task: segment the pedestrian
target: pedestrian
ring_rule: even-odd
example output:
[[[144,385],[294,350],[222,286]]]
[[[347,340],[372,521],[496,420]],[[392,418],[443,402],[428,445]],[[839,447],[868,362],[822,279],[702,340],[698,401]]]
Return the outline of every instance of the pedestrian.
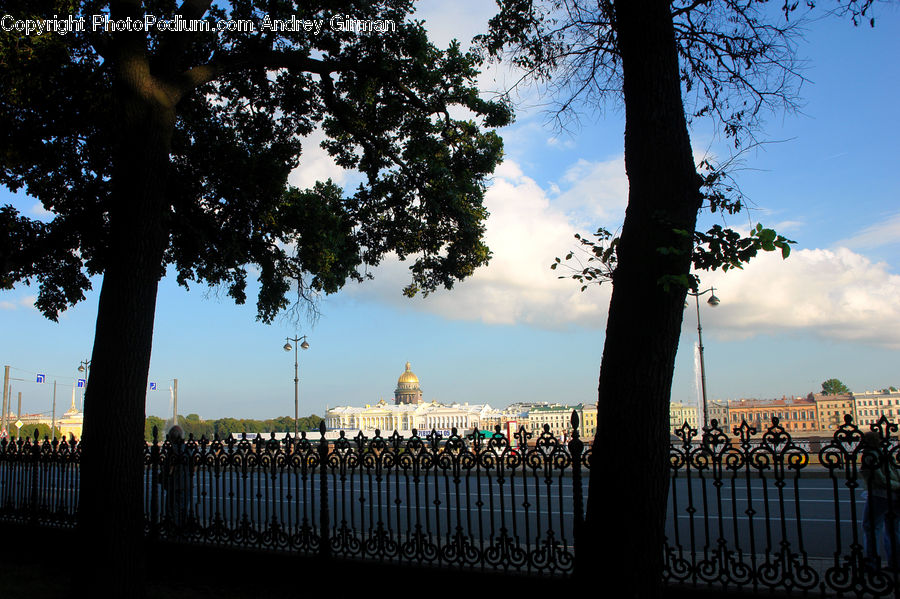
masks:
[[[882,449],[881,436],[877,431],[871,431],[864,434],[862,439],[863,457],[860,471],[866,487],[864,495],[866,501],[863,513],[863,525],[866,559],[867,565],[872,568],[881,568],[881,559],[878,554],[878,538],[883,535],[884,553],[887,558],[889,568],[897,570],[900,563],[900,499],[900,474],[894,464],[889,453]]]
[[[174,537],[179,538],[185,536],[187,526],[190,522],[191,512],[191,502],[193,495],[193,450],[185,444],[183,431],[180,426],[175,425],[170,429],[167,436],[170,444],[169,451],[166,457],[163,483],[166,493],[166,509],[169,520],[174,529]]]

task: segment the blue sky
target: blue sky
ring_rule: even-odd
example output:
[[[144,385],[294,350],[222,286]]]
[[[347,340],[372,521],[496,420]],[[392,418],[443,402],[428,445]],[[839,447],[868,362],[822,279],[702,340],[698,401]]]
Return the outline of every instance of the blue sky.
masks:
[[[548,264],[574,246],[572,234],[620,224],[628,191],[622,164],[623,119],[620,110],[585,111],[579,125],[566,134],[553,130],[532,89],[525,93],[516,124],[502,131],[507,153],[485,201],[491,212],[486,240],[494,252],[492,264],[452,290],[410,300],[400,294],[407,280],[403,264],[390,261],[375,271],[376,279],[322,300],[317,322],[284,318],[271,325],[256,323],[254,305],[235,306],[222,292],[195,285],[188,294],[168,277],[160,285],[150,377],[160,389],[148,394],[148,414],[168,414],[170,380],[179,379],[179,411],[211,418],[228,416],[262,418],[293,414],[293,356],[282,349],[287,335],[308,334],[310,349],[301,353],[301,414],[323,413],[327,405],[362,405],[390,397],[407,360],[419,377],[426,399],[506,405],[515,401],[595,402],[609,290],[601,287],[581,293],[576,282],[557,279]],[[836,376],[857,391],[900,385],[900,156],[900,117],[895,105],[900,94],[900,11],[879,5],[875,29],[832,19],[809,25],[798,53],[807,60],[800,113],[767,116],[764,138],[777,141],[745,155],[737,180],[756,208],[748,218],[774,227],[797,242],[790,260],[766,254],[739,272],[704,274],[703,286],[716,285],[719,307],[701,306],[710,398],[772,397],[818,391],[822,381]],[[0,293],[0,361],[13,367],[13,391],[23,391],[23,408],[30,412],[49,411],[52,387],[31,382],[38,371],[59,382],[58,412],[66,410],[78,363],[90,355],[100,280],[86,300],[52,323],[42,318],[32,305],[37,289],[25,287]],[[466,41],[483,28],[493,9],[487,2],[446,3],[424,2],[419,12],[439,45],[455,37]],[[685,316],[672,397],[674,401],[696,402],[695,368],[696,318],[693,308]],[[298,185],[329,176],[346,183],[351,179],[314,148],[291,178]],[[706,123],[691,132],[696,157],[728,151]],[[11,202],[27,215],[36,216],[35,200],[3,191],[0,202]],[[503,86],[502,69],[481,76],[485,89]],[[729,223],[746,229],[751,221],[743,215]]]

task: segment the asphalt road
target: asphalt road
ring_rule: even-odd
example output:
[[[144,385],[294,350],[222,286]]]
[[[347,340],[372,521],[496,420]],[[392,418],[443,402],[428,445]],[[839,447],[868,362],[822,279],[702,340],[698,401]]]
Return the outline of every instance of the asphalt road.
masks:
[[[503,528],[524,540],[544,537],[551,528],[556,539],[571,544],[574,519],[572,477],[508,477],[502,485],[492,477],[462,477],[457,484],[451,477],[424,475],[417,480],[409,476],[391,474],[379,482],[369,477],[349,476],[343,480],[330,474],[328,500],[332,527],[343,526],[370,535],[379,521],[400,537],[418,528],[437,536],[452,534],[459,528],[471,538],[484,539]],[[771,481],[740,481],[733,487],[728,480],[718,490],[711,481],[676,479],[670,487],[666,535],[671,546],[694,551],[714,548],[721,537],[730,548],[755,553],[780,550],[786,541],[791,551],[806,551],[810,557],[832,557],[837,552],[846,554],[855,537],[861,543],[862,493],[840,485],[836,492],[829,479],[801,478],[796,489],[792,480],[779,490]],[[206,526],[218,516],[226,522],[277,522],[291,530],[305,521],[317,527],[319,520],[319,476],[310,476],[305,482],[298,477],[242,476],[231,473],[217,477],[199,476],[194,484],[192,510]],[[610,492],[625,492],[625,483],[611,485]],[[588,484],[584,480],[584,498],[586,503]],[[160,505],[166,503],[160,493]]]

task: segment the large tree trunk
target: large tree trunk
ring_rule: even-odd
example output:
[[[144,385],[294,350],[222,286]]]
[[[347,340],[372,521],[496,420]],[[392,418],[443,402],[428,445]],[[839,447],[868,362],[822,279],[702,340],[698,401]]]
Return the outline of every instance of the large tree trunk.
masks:
[[[143,595],[143,441],[145,402],[157,292],[166,237],[164,221],[166,212],[165,184],[175,112],[152,95],[153,82],[143,65],[122,60],[116,67],[119,104],[114,108],[119,136],[113,174],[113,204],[110,208],[110,234],[109,253],[100,296],[90,375],[85,400],[79,524],[84,547],[92,550],[84,565],[88,579],[110,597],[139,597]]]
[[[620,241],[599,382],[599,413],[587,514],[587,532],[591,549],[580,569],[599,573],[604,586],[615,585],[621,597],[657,597],[661,589],[662,551],[667,492],[668,407],[686,289],[667,277],[689,274],[692,239],[674,230],[694,232],[700,202],[699,185],[684,114],[673,26],[668,1],[616,1],[616,27],[624,77],[623,87],[626,112],[625,159],[629,185],[629,201]]]

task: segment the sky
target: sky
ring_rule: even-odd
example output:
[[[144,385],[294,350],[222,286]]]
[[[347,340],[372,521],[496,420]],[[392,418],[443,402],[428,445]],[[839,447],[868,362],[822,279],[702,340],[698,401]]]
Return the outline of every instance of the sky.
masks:
[[[608,284],[581,292],[578,284],[549,269],[552,260],[577,246],[572,234],[620,226],[628,196],[623,160],[624,119],[620,107],[582,107],[579,120],[562,132],[554,127],[539,89],[530,88],[517,95],[517,122],[501,131],[506,155],[484,199],[490,212],[485,239],[494,254],[490,264],[453,289],[410,300],[402,296],[408,265],[391,259],[374,271],[375,279],[322,299],[316,321],[284,317],[269,326],[256,321],[254,303],[236,307],[223,291],[195,284],[188,293],[170,277],[160,281],[150,376],[158,389],[147,393],[147,414],[170,415],[170,387],[177,378],[179,411],[207,417],[268,418],[294,414],[294,354],[283,350],[286,337],[306,334],[310,347],[300,353],[300,414],[324,414],[327,407],[371,404],[391,397],[407,360],[419,378],[426,401],[484,403],[500,408],[517,401],[595,402],[610,290]],[[832,18],[809,24],[797,52],[805,60],[799,112],[766,115],[762,137],[770,142],[743,155],[735,176],[754,209],[725,223],[743,230],[760,221],[797,242],[788,261],[773,253],[757,257],[741,271],[701,273],[701,290],[714,285],[720,305],[701,305],[708,396],[712,399],[769,398],[819,392],[823,380],[837,377],[856,392],[900,385],[900,118],[896,105],[900,92],[900,10],[878,5],[875,29]],[[11,367],[13,403],[22,391],[23,412],[49,412],[56,380],[58,414],[69,408],[79,363],[90,358],[101,279],[96,278],[86,300],[62,314],[57,324],[44,319],[33,306],[37,288],[22,286],[0,293],[0,362]],[[464,43],[485,29],[494,7],[483,1],[444,3],[434,0],[421,3],[418,11],[437,46],[458,38]],[[671,401],[697,403],[696,313],[692,304],[684,317]],[[354,181],[311,142],[290,182],[301,186],[329,176],[343,185]],[[695,159],[727,156],[728,146],[708,123],[697,123],[691,133]],[[0,190],[0,204],[11,203],[29,217],[47,217],[35,199]],[[491,67],[478,80],[484,91],[504,89],[513,76],[502,67]],[[700,219],[704,227],[716,222],[707,215]]]

